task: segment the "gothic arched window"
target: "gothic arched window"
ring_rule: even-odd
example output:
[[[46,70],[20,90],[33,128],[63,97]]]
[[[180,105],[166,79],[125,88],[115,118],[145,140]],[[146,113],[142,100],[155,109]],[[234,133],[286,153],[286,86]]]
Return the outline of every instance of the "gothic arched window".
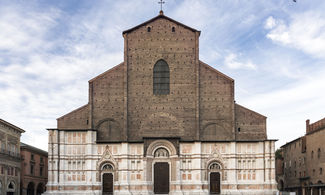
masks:
[[[156,95],[165,95],[170,93],[170,73],[168,64],[163,60],[158,60],[154,66],[153,71],[153,94]]]

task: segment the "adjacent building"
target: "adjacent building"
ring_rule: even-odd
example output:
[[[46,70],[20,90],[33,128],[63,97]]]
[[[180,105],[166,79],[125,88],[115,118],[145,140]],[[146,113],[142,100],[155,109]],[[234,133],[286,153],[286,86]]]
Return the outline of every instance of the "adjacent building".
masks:
[[[278,184],[278,190],[280,191],[284,191],[284,182],[283,184],[284,178],[284,166],[283,149],[281,148],[279,149],[277,149],[275,153],[275,162],[276,176],[276,180]]]
[[[293,191],[298,193],[296,194],[312,194],[316,195],[321,194],[325,194],[325,175],[324,171],[325,165],[325,148],[324,144],[325,136],[325,118],[311,124],[309,120],[306,121],[306,134],[286,144],[281,147],[283,151],[283,159],[284,169],[283,180],[280,179],[277,181],[283,183],[283,186],[286,191]],[[278,175],[279,179],[282,176]]]
[[[20,140],[21,134],[25,132],[24,130],[4,120],[0,119],[0,194],[7,195],[20,195],[20,175],[21,169],[20,148]]]
[[[21,194],[24,195],[41,195],[45,190],[47,181],[48,169],[47,171],[48,158],[48,154],[47,152],[29,145],[22,143],[21,144],[21,160],[22,158],[21,165]]]
[[[199,31],[167,17],[161,11],[159,15],[133,28],[123,32],[124,42],[124,61],[89,81],[89,103],[57,119],[57,128],[48,129],[49,135],[49,165],[47,194],[131,194],[135,195],[158,194],[184,195],[191,194],[199,195],[208,194],[276,194],[274,145],[275,141],[267,138],[266,117],[236,103],[234,97],[234,80],[205,63],[199,60]]]

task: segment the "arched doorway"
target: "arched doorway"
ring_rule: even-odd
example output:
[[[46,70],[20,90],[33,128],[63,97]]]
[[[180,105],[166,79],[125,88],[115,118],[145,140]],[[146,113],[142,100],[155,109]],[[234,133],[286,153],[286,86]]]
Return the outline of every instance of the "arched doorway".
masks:
[[[40,195],[44,192],[44,184],[43,183],[39,183],[37,187],[37,193],[35,194]]]
[[[13,181],[10,181],[7,188],[7,195],[14,195],[15,189],[15,185]]]
[[[113,195],[114,189],[114,177],[113,173],[114,169],[112,165],[108,163],[102,166],[102,194],[105,195]]]
[[[161,147],[155,150],[154,155],[156,161],[154,164],[154,193],[157,194],[168,194],[170,189],[169,185],[170,177],[169,172],[170,174],[169,167],[169,163],[167,162],[163,162],[165,158],[166,159],[169,158],[169,153],[167,149]]]
[[[27,191],[27,195],[34,195],[34,188],[35,186],[33,182],[31,182],[28,184]]]
[[[213,195],[217,194],[221,194],[221,165],[215,161],[208,166],[209,176],[209,190],[210,194],[214,194]]]

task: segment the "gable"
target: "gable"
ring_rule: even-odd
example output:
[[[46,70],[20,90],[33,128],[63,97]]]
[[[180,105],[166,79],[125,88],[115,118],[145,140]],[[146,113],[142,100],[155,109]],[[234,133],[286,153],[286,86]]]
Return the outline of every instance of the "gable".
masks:
[[[89,113],[89,105],[87,104],[83,106],[74,110],[69,113],[64,115],[57,119],[57,122],[58,128],[63,129],[87,129],[88,127],[89,117],[88,119]]]
[[[135,30],[144,26],[148,26],[149,25],[150,27],[150,24],[159,19],[164,19],[169,21],[175,25],[177,25],[182,26],[182,27],[194,32],[199,32],[200,35],[200,31],[199,31],[184,24],[170,18],[166,16],[161,12],[159,15],[147,21],[132,28],[124,31],[123,32],[122,34],[125,35],[123,34],[129,33]]]
[[[266,117],[258,113],[237,104],[235,104],[235,113],[236,119],[235,117],[236,125],[236,139],[239,140],[243,141],[248,140],[265,140],[267,139],[266,128]]]

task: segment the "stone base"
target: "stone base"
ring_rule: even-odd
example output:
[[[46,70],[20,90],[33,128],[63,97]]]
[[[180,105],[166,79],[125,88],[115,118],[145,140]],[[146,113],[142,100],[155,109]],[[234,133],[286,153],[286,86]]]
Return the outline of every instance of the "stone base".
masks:
[[[103,194],[99,191],[49,191],[51,192],[46,191],[46,192],[41,195],[91,195],[89,194],[94,195],[99,195]]]
[[[276,195],[278,191],[274,190],[223,190],[221,194],[222,195]],[[50,192],[46,192],[42,194],[45,195],[81,195],[100,195],[103,193],[100,191],[52,191]],[[188,191],[186,192],[178,191],[176,192],[171,192],[167,195],[209,195],[209,191]],[[136,192],[120,191],[116,191],[115,190],[114,195],[154,195],[154,192],[142,191]]]

